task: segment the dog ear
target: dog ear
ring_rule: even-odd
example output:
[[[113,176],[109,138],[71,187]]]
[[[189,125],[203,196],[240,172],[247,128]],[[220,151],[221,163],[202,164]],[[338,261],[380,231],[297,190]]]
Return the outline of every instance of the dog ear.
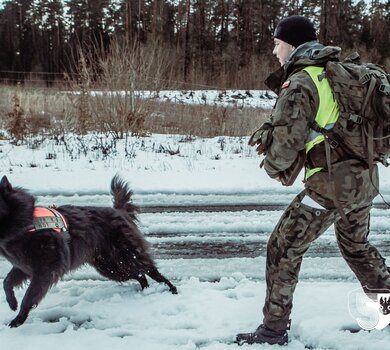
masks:
[[[10,182],[8,180],[6,176],[3,176],[0,183],[0,189],[2,190],[6,190],[10,191],[12,190],[12,186]]]

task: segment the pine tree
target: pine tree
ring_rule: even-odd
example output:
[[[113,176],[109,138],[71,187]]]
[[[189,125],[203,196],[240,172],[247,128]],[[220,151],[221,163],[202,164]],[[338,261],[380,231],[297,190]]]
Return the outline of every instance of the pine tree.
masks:
[[[4,65],[8,70],[24,72],[28,72],[31,70],[33,55],[32,35],[31,26],[27,19],[27,13],[30,9],[32,5],[32,0],[7,0],[4,4],[4,8],[2,11],[2,36],[3,40],[2,45],[3,59]],[[14,75],[10,78],[16,80],[23,79],[24,74]]]
[[[40,0],[34,2],[27,15],[33,32],[33,43],[35,55],[32,69],[36,71],[41,71],[50,73],[59,72],[66,66],[66,62],[64,48],[65,29],[63,8],[62,1],[58,0]],[[53,74],[49,74],[43,77],[48,82],[56,79]]]

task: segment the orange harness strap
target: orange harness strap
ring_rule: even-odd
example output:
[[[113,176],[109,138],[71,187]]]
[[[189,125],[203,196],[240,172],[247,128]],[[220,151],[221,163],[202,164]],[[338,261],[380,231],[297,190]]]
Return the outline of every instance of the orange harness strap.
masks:
[[[60,232],[67,231],[68,227],[67,223],[63,215],[53,208],[39,207],[35,207],[33,215],[34,216],[33,221],[33,226],[35,227],[28,231],[35,231],[45,229],[51,229],[56,232]]]

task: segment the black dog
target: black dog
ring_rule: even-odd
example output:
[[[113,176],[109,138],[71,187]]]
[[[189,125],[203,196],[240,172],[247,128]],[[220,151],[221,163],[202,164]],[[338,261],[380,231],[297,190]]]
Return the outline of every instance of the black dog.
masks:
[[[0,253],[14,266],[4,280],[6,299],[11,309],[15,311],[18,306],[13,289],[29,279],[30,283],[22,302],[19,313],[9,327],[17,327],[25,322],[31,309],[36,307],[49,290],[64,274],[85,264],[90,264],[102,275],[112,280],[120,282],[135,278],[141,285],[142,289],[149,286],[145,274],[158,282],[165,282],[173,294],[177,293],[176,287],[159,272],[148,251],[148,245],[136,225],[137,208],[130,202],[132,194],[127,184],[116,175],[111,181],[111,192],[114,198],[114,208],[102,207],[84,207],[67,205],[56,208],[57,216],[65,219],[67,226],[64,230],[55,229],[51,224],[55,223],[55,227],[61,227],[58,218],[34,218],[34,197],[21,188],[14,188],[4,175],[0,183]]]

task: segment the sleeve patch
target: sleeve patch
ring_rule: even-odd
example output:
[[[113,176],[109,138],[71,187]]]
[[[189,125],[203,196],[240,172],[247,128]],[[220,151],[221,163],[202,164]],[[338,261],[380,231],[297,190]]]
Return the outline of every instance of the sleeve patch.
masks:
[[[289,87],[291,82],[292,81],[288,80],[286,81],[282,84],[281,89],[284,89]]]

